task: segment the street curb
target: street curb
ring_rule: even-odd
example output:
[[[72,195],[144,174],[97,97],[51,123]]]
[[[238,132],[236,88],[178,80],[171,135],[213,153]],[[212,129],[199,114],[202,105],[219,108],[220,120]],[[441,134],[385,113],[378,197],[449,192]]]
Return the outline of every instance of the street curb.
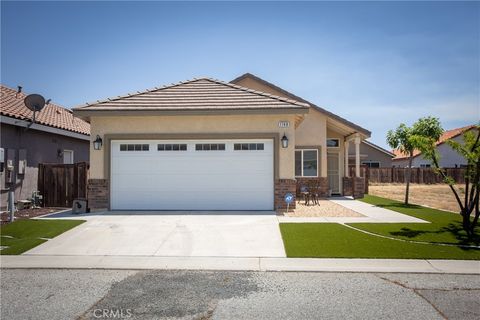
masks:
[[[56,269],[127,269],[150,270],[154,269],[167,270],[218,270],[241,271],[261,271],[324,272],[405,273],[430,273],[453,274],[480,274],[480,261],[458,260],[426,260],[404,259],[329,259],[307,258],[280,258],[258,257],[175,257],[153,256],[58,256],[36,255],[21,255],[17,256],[0,256],[0,268],[5,269],[33,268]]]

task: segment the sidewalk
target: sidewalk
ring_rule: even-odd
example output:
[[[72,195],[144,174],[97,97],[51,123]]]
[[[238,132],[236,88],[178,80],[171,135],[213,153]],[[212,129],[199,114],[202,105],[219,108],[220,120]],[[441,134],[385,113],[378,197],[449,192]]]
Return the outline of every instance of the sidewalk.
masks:
[[[480,261],[452,260],[424,260],[402,259],[345,259],[289,258],[260,258],[256,257],[248,258],[198,257],[171,257],[149,256],[50,256],[21,255],[17,256],[0,256],[0,268],[49,268],[72,269],[168,269],[254,271],[343,272],[425,273],[474,274],[480,274]]]

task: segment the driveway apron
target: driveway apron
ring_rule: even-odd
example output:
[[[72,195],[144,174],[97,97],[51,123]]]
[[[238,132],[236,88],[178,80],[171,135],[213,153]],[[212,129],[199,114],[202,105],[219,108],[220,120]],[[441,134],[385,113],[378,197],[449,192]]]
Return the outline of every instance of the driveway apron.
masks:
[[[63,214],[50,216],[46,219],[85,219],[85,223],[25,253],[29,255],[78,255],[131,256],[197,256],[220,257],[285,257],[285,253],[277,219],[275,212],[157,212],[113,211],[109,212],[80,215]]]

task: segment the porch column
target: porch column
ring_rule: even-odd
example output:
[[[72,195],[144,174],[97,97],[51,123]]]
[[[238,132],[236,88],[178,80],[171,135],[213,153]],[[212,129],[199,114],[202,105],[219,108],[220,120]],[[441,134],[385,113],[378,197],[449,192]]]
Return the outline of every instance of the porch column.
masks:
[[[360,171],[360,144],[361,140],[360,137],[356,136],[354,141],[355,145],[355,167],[356,177],[360,177],[361,176]]]
[[[349,140],[347,140],[344,142],[345,158],[345,170],[344,175],[345,177],[349,177]]]

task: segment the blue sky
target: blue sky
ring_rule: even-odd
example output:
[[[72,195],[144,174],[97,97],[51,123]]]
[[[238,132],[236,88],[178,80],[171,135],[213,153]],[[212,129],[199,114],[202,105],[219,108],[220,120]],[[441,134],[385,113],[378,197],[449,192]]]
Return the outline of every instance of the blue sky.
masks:
[[[207,76],[228,81],[246,72],[250,72],[354,122],[372,131],[372,141],[386,148],[385,132],[403,122],[410,124],[423,115],[437,115],[446,129],[473,123],[480,120],[480,2],[180,2],[1,2],[1,82],[11,87],[22,85],[27,93],[39,93],[66,107],[72,107],[86,102],[201,76]]]

